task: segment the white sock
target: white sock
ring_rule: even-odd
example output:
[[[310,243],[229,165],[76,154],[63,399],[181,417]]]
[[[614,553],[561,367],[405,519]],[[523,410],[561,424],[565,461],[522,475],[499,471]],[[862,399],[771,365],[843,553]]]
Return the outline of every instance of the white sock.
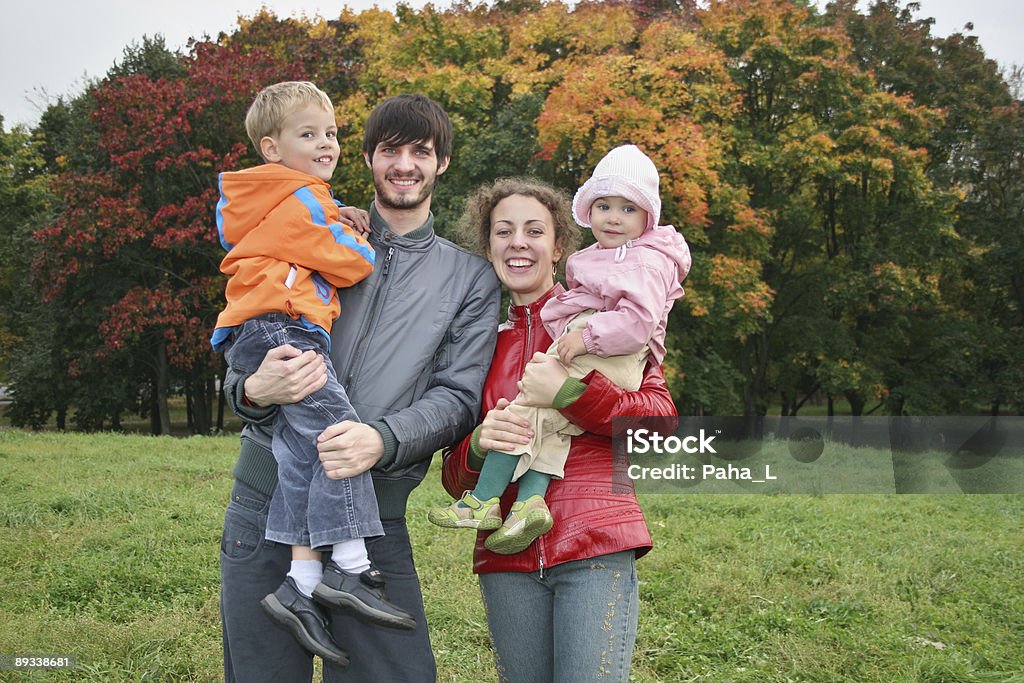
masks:
[[[312,597],[313,590],[320,583],[323,573],[323,567],[321,561],[317,560],[292,560],[288,576],[292,577],[299,592],[306,597]]]
[[[332,560],[342,569],[348,573],[354,573],[358,574],[370,568],[370,564],[364,538],[356,538],[333,544],[332,552]]]

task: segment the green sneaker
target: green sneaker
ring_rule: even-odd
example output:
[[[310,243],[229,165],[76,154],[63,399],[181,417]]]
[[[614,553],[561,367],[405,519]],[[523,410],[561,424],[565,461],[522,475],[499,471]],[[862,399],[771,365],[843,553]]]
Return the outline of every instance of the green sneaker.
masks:
[[[467,528],[485,530],[491,530],[499,528],[502,524],[498,497],[493,497],[485,501],[481,501],[475,497],[471,491],[466,491],[461,499],[445,507],[432,508],[428,513],[428,520],[436,525],[448,528]]]
[[[492,552],[509,555],[523,551],[537,538],[550,530],[553,524],[553,519],[543,497],[539,495],[534,495],[523,501],[515,501],[508,516],[500,528],[485,539],[485,547]]]

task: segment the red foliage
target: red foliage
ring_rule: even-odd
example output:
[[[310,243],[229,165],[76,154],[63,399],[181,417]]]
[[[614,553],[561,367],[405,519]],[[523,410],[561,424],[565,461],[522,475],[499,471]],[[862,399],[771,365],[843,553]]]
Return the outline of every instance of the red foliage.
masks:
[[[244,115],[256,91],[275,81],[314,78],[316,73],[344,73],[338,53],[352,48],[334,36],[310,37],[308,24],[260,13],[229,37],[223,35],[215,42],[195,42],[179,61],[184,70],[156,78],[142,71],[105,80],[89,91],[95,104],[91,120],[98,137],[91,168],[76,167],[57,178],[52,188],[65,204],[54,223],[33,235],[41,247],[32,272],[47,301],[63,295],[75,302],[75,289],[86,277],[92,285],[103,282],[97,314],[106,344],[102,354],[136,345],[151,346],[154,332],[164,336],[172,365],[186,370],[209,353],[209,325],[222,304],[222,282],[216,268],[221,256],[214,223],[217,173],[254,161],[244,131]]]

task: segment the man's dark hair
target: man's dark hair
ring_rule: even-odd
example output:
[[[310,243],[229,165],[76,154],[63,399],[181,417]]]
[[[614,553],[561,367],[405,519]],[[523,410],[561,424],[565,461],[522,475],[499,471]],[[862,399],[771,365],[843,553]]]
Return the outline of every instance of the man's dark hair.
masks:
[[[377,145],[383,142],[397,146],[423,141],[432,142],[437,159],[440,163],[451,156],[452,126],[448,115],[440,105],[425,95],[419,94],[403,94],[386,99],[375,107],[367,120],[363,145],[363,149],[371,161]]]

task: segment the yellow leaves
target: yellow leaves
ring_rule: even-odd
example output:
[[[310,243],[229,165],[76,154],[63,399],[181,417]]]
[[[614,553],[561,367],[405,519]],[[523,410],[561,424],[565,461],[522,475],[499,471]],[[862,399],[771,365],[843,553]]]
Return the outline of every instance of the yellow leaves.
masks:
[[[506,22],[507,36],[507,48],[501,59],[503,80],[511,84],[515,94],[525,94],[551,88],[567,78],[574,78],[580,61],[590,56],[625,52],[636,36],[636,17],[626,5],[580,4],[572,12],[566,4],[552,1],[535,12],[509,17]]]
[[[923,272],[913,266],[903,266],[890,261],[873,265],[871,272],[873,279],[870,284],[874,300],[880,308],[905,308],[908,304],[921,305],[939,301],[941,297],[939,275]]]
[[[322,39],[327,39],[333,37],[334,31],[326,20],[321,17],[317,17],[309,27],[309,34],[310,38],[315,40]]]
[[[799,59],[805,56],[825,55],[830,59],[843,58],[849,51],[848,41],[840,30],[814,24],[810,11],[791,0],[714,0],[709,2],[707,10],[699,15],[703,28],[713,37],[713,41],[735,60],[734,65],[754,62],[766,54],[780,55],[792,59]]]
[[[769,237],[774,231],[771,221],[770,213],[764,210],[755,209],[749,206],[739,205],[736,209],[732,223],[728,226],[728,230],[739,235],[748,234],[764,237]]]
[[[805,143],[808,153],[815,154],[826,155],[831,154],[836,147],[835,141],[826,132],[817,132],[805,140]]]
[[[709,315],[714,304],[714,297],[699,286],[694,286],[688,283],[686,284],[686,295],[680,302],[684,308],[688,308],[691,316],[698,317],[703,317]]]
[[[770,309],[775,293],[761,278],[761,263],[755,260],[730,257],[724,254],[715,254],[711,259],[711,268],[707,280],[719,293],[716,299],[721,305],[723,315],[737,323],[735,330],[737,337],[742,337],[756,330],[771,317]]]
[[[571,11],[568,6],[560,2],[552,2],[544,6],[538,11],[525,16],[514,17],[509,27],[509,52],[511,57],[524,52],[547,53],[552,60],[568,58],[580,54],[601,54],[627,45],[635,39],[636,29],[636,17],[626,5],[581,4]]]
[[[570,16],[568,27],[573,37],[570,45],[578,52],[602,53],[626,46],[635,41],[637,24],[636,16],[625,3],[604,5],[580,3]]]
[[[873,173],[873,175],[888,179],[892,179],[895,169],[895,163],[890,159],[877,157],[870,160],[869,168]]]
[[[539,157],[565,165],[581,180],[608,149],[629,140],[648,152],[661,172],[667,219],[680,227],[702,228],[708,220],[708,191],[715,192],[720,183],[719,168],[724,164],[725,144],[716,127],[718,121],[728,115],[738,102],[716,50],[701,44],[697,36],[669,23],[655,23],[641,36],[641,47],[634,55],[611,51],[596,55],[578,55],[563,62],[572,67],[572,76],[551,89],[537,122]],[[704,126],[698,118],[708,120]]]
[[[380,95],[400,92],[419,91],[440,100],[449,108],[471,118],[483,118],[491,103],[496,79],[502,76],[502,69],[494,64],[504,53],[504,40],[499,27],[486,23],[479,11],[457,9],[441,12],[429,5],[417,12],[400,6],[398,17],[380,9],[367,10],[357,15],[355,36],[363,47],[364,58],[362,80],[363,89]]]

